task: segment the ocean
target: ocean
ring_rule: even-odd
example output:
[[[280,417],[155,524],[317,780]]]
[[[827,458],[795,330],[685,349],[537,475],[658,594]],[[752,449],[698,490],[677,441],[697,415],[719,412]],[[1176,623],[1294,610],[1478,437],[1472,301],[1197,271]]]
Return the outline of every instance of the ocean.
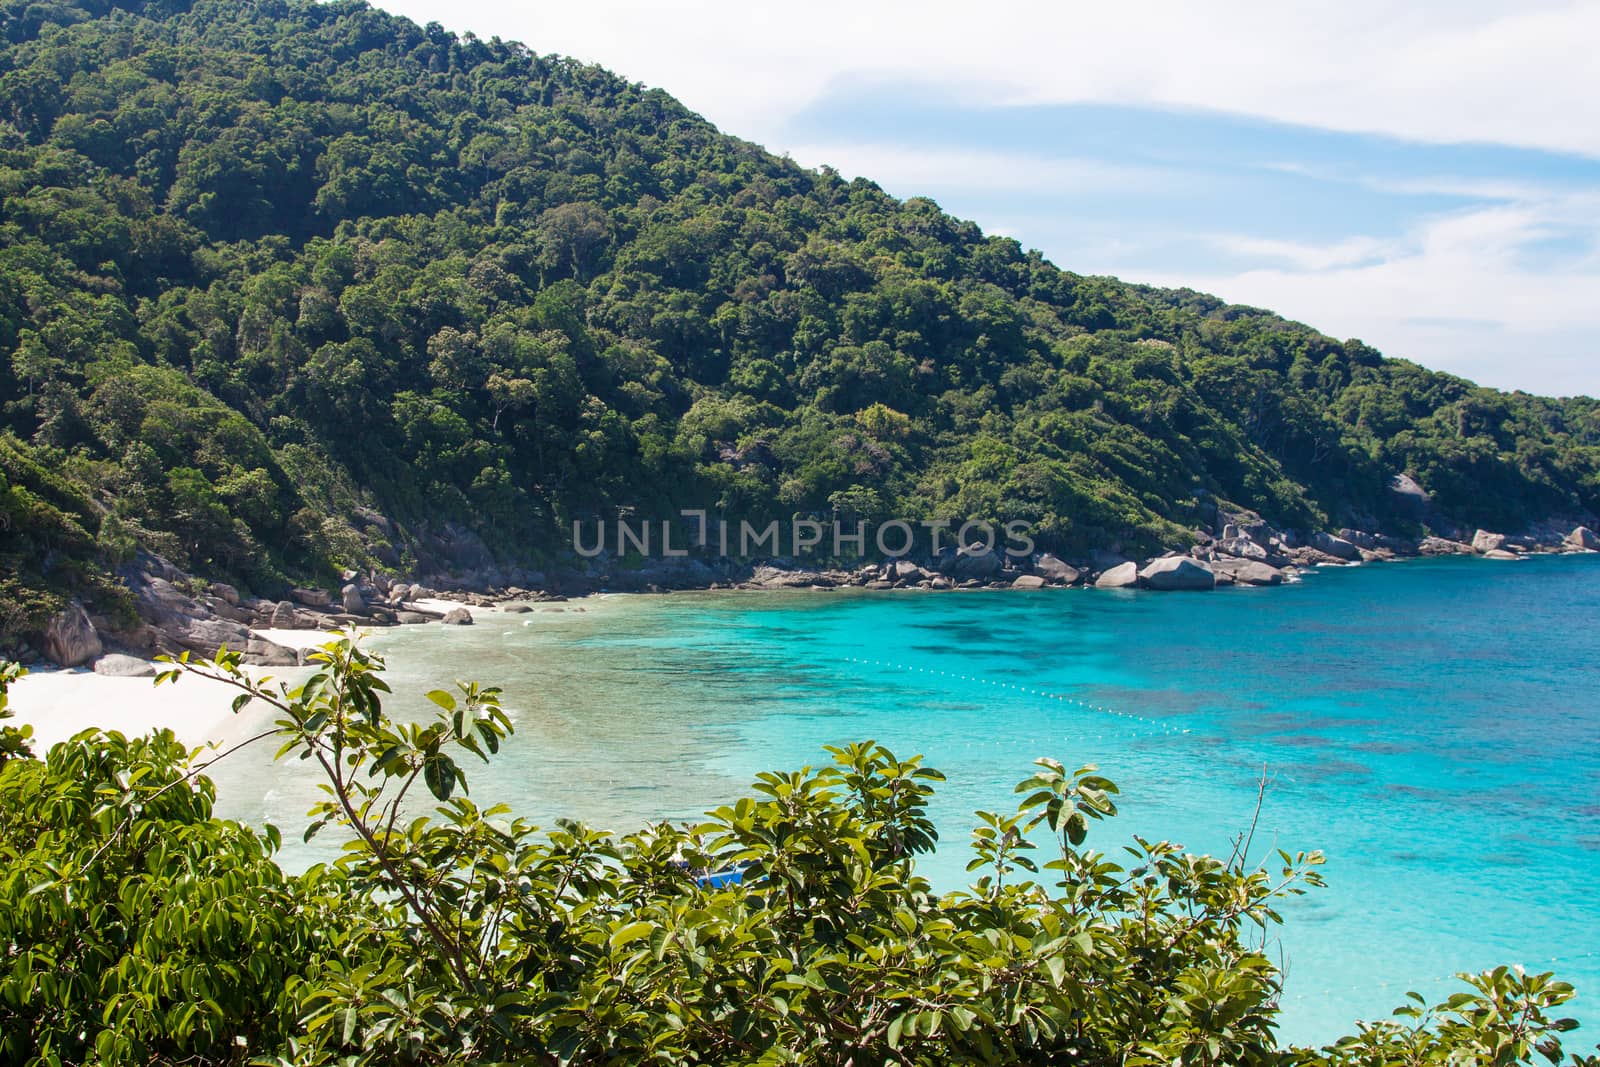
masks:
[[[1222,855],[1249,824],[1265,776],[1255,853],[1323,849],[1328,886],[1288,903],[1271,951],[1287,971],[1282,1038],[1319,1044],[1399,1005],[1408,989],[1438,1000],[1455,989],[1452,973],[1514,963],[1554,972],[1580,989],[1570,1012],[1586,1022],[1571,1048],[1600,1039],[1600,770],[1600,556],[1505,562],[1453,559],[1319,570],[1293,586],[1196,594],[1055,590],[1032,592],[718,592],[599,597],[479,619],[475,627],[401,627],[367,640],[387,657],[396,710],[424,712],[423,692],[463,677],[503,686],[518,732],[492,765],[467,768],[474,798],[545,822],[561,815],[620,830],[661,818],[690,818],[740,795],[753,773],[825,761],[822,745],[873,738],[903,756],[918,753],[948,776],[935,805],[941,846],[921,867],[941,889],[963,886],[974,809],[1011,810],[1013,785],[1039,756],[1097,765],[1122,788],[1119,817],[1092,826],[1089,845],[1111,853],[1135,833]],[[271,764],[267,751],[236,756],[221,780],[221,814],[278,825],[295,842],[314,794],[304,763]],[[290,866],[315,854],[295,844],[282,859]]]

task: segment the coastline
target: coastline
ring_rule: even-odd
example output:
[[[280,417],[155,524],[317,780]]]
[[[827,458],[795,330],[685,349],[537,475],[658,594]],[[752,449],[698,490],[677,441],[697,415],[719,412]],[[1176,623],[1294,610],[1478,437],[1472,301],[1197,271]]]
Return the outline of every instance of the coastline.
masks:
[[[874,562],[772,558],[755,562],[681,555],[623,561],[601,556],[545,572],[494,566],[432,575],[428,586],[373,569],[343,572],[338,588],[298,587],[277,591],[275,598],[247,595],[223,582],[205,582],[144,551],[120,574],[131,592],[137,618],[111,618],[73,600],[51,620],[43,633],[13,651],[24,666],[90,667],[102,675],[149,674],[148,659],[158,654],[214,656],[221,646],[243,651],[245,664],[293,668],[305,663],[306,634],[418,624],[473,625],[475,611],[500,605],[506,612],[527,613],[598,593],[658,593],[694,590],[840,589],[945,591],[1038,590],[1072,587],[1135,591],[1207,591],[1232,586],[1268,587],[1294,583],[1315,568],[1453,555],[1512,562],[1538,555],[1592,553],[1600,549],[1600,537],[1587,526],[1552,520],[1513,537],[1478,529],[1469,542],[1431,535],[1416,540],[1350,529],[1306,535],[1274,528],[1251,513],[1221,514],[1213,528],[1193,530],[1193,544],[1151,556],[1128,556],[1108,549],[1066,559],[1047,552],[1017,557],[984,543],[946,548],[931,556],[899,556]]]
[[[41,752],[85,729],[117,730],[129,736],[167,728],[192,749],[225,745],[240,737],[243,723],[253,722],[250,706],[235,714],[229,710],[234,691],[221,684],[192,677],[157,687],[149,676],[116,676],[81,667],[61,668],[36,662],[11,690],[13,724],[33,726],[35,749]],[[933,592],[928,581],[821,584],[792,580],[791,576],[813,573],[766,567],[774,580],[631,589],[598,589],[557,598],[521,590],[485,592],[442,592],[407,605],[427,613],[421,621],[438,623],[449,611],[459,609],[471,619],[453,626],[506,623],[544,613],[585,613],[605,602],[662,596],[671,593],[767,593],[779,591],[915,594]],[[301,612],[296,618],[317,621],[320,625],[249,628],[250,639],[293,654],[294,664],[248,665],[244,668],[257,678],[290,676],[303,669],[305,654],[349,629],[369,636],[410,625],[369,621],[336,623]],[[1082,591],[1119,592],[1082,581],[1021,587],[998,583],[952,587],[954,592],[1001,592]],[[1400,563],[1439,556],[1407,555],[1371,561],[1325,561],[1295,569],[1285,582],[1298,583],[1304,574],[1367,566],[1368,562]],[[1530,551],[1509,559],[1470,552],[1443,554],[1447,558],[1518,562],[1546,556],[1600,555],[1592,550]],[[1131,584],[1120,589],[1120,595],[1144,594],[1155,590]],[[1238,582],[1242,588],[1266,588]]]

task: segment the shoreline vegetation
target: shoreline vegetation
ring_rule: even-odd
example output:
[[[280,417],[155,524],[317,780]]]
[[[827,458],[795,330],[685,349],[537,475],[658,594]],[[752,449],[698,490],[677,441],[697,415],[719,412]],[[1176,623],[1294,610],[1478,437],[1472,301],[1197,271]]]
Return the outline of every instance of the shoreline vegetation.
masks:
[[[683,827],[662,822],[622,836],[564,820],[548,831],[470,801],[461,760],[491,761],[513,729],[496,689],[469,682],[428,693],[435,719],[411,724],[388,718],[382,659],[341,638],[322,645],[293,685],[254,680],[236,654],[163,663],[157,684],[196,684],[269,709],[276,722],[236,745],[270,744],[321,769],[326,791],[304,832],[345,838],[339,861],[290,875],[274,864],[279,834],[214,818],[212,771],[166,731],[142,738],[90,732],[40,751],[6,706],[19,671],[0,667],[0,931],[16,963],[0,971],[0,1051],[9,1062],[394,1064],[811,1063],[828,1065],[1050,1062],[1095,1067],[1140,1063],[1282,1067],[1560,1063],[1577,1021],[1558,1015],[1575,990],[1551,976],[1508,967],[1459,976],[1463,989],[1436,1005],[1413,993],[1390,1019],[1356,1023],[1352,1033],[1320,1048],[1279,1045],[1275,1031],[1283,980],[1269,953],[1282,902],[1323,885],[1321,852],[1255,854],[1254,824],[1241,830],[1228,857],[1194,856],[1172,842],[1137,839],[1115,858],[1088,845],[1118,813],[1119,788],[1096,769],[1037,759],[1014,811],[976,812],[968,888],[935,895],[915,867],[939,838],[927,808],[944,775],[870,741],[827,749],[826,764],[756,777],[749,795]],[[436,806],[431,816],[399,818],[411,786]],[[1574,1067],[1600,1062],[1574,1052]]]
[[[599,592],[650,593],[697,589],[834,589],[954,591],[1066,588],[1203,591],[1232,586],[1268,587],[1296,581],[1306,569],[1454,555],[1509,562],[1539,554],[1600,552],[1600,536],[1587,526],[1551,520],[1513,537],[1479,529],[1467,541],[1440,537],[1404,538],[1349,529],[1303,535],[1276,529],[1252,514],[1220,513],[1211,529],[1195,529],[1190,548],[1138,559],[1102,550],[1068,561],[1046,551],[1015,559],[990,544],[850,565],[778,559],[747,563],[683,556],[614,562],[604,556],[566,570],[513,572],[526,586],[508,580],[498,566],[434,576],[438,589],[374,570],[345,573],[338,588],[294,587],[281,600],[244,595],[231,585],[198,579],[145,552],[121,574],[133,593],[132,619],[90,614],[76,599],[51,618],[33,643],[20,641],[11,656],[26,665],[87,666],[107,676],[154,674],[146,660],[157,654],[215,655],[223,646],[242,652],[246,664],[289,667],[303,662],[304,644],[295,634],[361,627],[433,623],[471,625],[471,606],[509,605],[513,611]]]
[[[1240,557],[1225,558],[1219,566],[1217,547],[1139,561],[1102,560],[1102,571],[1034,559],[1025,573],[984,579],[946,577],[937,569],[899,559],[850,569],[806,569],[766,564],[730,568],[708,579],[691,561],[669,561],[670,569],[628,572],[634,579],[571,595],[516,587],[438,591],[397,581],[390,586],[390,611],[356,615],[334,608],[331,592],[299,589],[299,600],[261,603],[255,618],[270,624],[244,626],[241,664],[255,677],[300,666],[328,640],[350,629],[370,631],[401,625],[473,625],[485,611],[511,618],[540,611],[586,611],[587,598],[611,594],[644,596],[693,591],[854,590],[865,593],[980,592],[1117,589],[1143,594],[1183,588],[1149,583],[1138,575],[1164,559],[1211,570],[1218,580],[1191,588],[1267,587],[1299,581],[1308,569],[1450,557],[1512,562],[1547,555],[1595,555],[1581,527],[1560,538],[1554,526],[1544,537],[1505,539],[1480,531],[1474,543],[1434,539],[1413,548],[1393,539],[1361,550],[1362,535],[1352,530],[1339,539],[1358,546],[1355,558],[1345,559],[1309,546],[1294,550],[1275,581],[1225,580]],[[97,658],[66,668],[34,656],[30,674],[14,685],[12,710],[49,745],[86,728],[118,729],[130,734],[169,728],[190,748],[226,742],[237,734],[237,716],[228,715],[219,694],[196,686],[180,691],[149,686],[160,666],[146,658],[102,649]],[[171,654],[213,655],[219,651],[178,647]],[[1274,562],[1249,561],[1272,570]],[[1134,580],[1120,581],[1118,567]]]

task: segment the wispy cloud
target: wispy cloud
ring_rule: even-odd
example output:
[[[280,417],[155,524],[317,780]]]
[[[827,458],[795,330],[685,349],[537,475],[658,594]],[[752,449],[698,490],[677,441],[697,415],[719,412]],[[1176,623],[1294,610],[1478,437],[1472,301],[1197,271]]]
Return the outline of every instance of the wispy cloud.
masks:
[[[1264,248],[1281,262],[1210,276],[1155,274],[1148,281],[1204,288],[1233,301],[1272,308],[1338,336],[1363,336],[1388,352],[1503,387],[1560,393],[1596,392],[1595,356],[1600,335],[1600,267],[1593,258],[1600,217],[1579,210],[1584,197],[1498,206],[1423,221],[1397,241],[1353,238],[1317,251],[1316,247]],[[1591,249],[1585,263],[1553,269],[1530,250],[1557,232],[1573,236]],[[1253,238],[1221,238],[1218,244],[1232,248],[1256,246]],[[1353,260],[1353,249],[1370,253]]]
[[[1268,261],[1282,261],[1288,268],[1304,271],[1324,270],[1377,263],[1394,254],[1397,244],[1393,241],[1370,237],[1356,236],[1329,244],[1310,243],[1237,235],[1222,234],[1211,239],[1215,245],[1231,253]]]
[[[385,0],[390,9],[457,28],[524,39],[536,48],[588,58],[675,93],[710,117],[750,136],[766,136],[842,76],[933,81],[963,90],[976,101],[1000,104],[1125,103],[1211,109],[1333,129],[1382,133],[1429,142],[1491,142],[1600,155],[1600,126],[1589,121],[1596,90],[1593,56],[1600,45],[1600,5],[1579,0],[1527,0],[1513,8],[1483,0],[1395,5],[1385,0],[1351,0],[1341,5],[1287,5],[1274,0],[1243,0],[1223,6],[1164,0],[1136,5],[1051,4],[1002,0],[979,7],[947,0],[919,3],[818,0],[802,8],[719,0],[666,5],[635,0],[593,0],[584,4],[526,4],[509,0]]]
[[[800,164],[813,167],[829,165],[848,177],[865,177],[895,189],[954,188],[1002,193],[1062,194],[1075,192],[1119,190],[1177,191],[1176,176],[1168,170],[1089,159],[1058,158],[983,150],[842,142],[831,144],[803,144],[792,147],[789,154]]]

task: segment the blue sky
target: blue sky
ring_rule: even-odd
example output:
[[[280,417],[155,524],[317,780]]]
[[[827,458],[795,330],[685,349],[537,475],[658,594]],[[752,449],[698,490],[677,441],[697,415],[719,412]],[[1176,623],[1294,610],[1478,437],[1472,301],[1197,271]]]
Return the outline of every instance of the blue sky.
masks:
[[[1514,8],[1472,0],[1405,7],[1351,0],[1332,12],[1252,1],[1213,5],[1158,2],[1112,10],[1069,3],[914,4],[828,1],[783,8],[710,0],[675,5],[599,0],[568,10],[495,0],[390,0],[391,11],[592,61],[673,93],[728,131],[810,164],[870,177],[898,196],[929,195],[948,210],[1041,250],[1063,268],[1156,284],[1189,286],[1295,317],[1338,337],[1359,337],[1389,353],[1497,386],[1546,393],[1600,394],[1600,122],[1592,121],[1600,91],[1600,4],[1527,2]]]

